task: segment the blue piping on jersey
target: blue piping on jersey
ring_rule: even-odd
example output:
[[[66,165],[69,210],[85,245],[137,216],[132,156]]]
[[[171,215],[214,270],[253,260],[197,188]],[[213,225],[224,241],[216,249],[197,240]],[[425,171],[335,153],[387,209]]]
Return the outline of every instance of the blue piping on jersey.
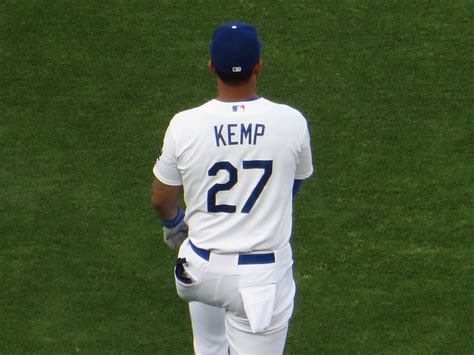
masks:
[[[257,100],[261,98],[261,96],[256,96],[241,100],[233,101],[224,101],[217,98],[215,98],[215,100],[220,102],[227,103],[245,102],[253,101]]]
[[[295,179],[294,182],[292,190],[292,194],[293,198],[295,198],[301,187],[303,183],[303,180],[301,180]]]

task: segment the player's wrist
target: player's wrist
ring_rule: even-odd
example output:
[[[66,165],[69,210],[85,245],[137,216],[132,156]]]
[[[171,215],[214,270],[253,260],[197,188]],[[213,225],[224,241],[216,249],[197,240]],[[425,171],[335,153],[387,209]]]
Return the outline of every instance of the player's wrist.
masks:
[[[175,218],[167,221],[161,220],[162,225],[167,228],[173,228],[180,224],[184,219],[185,215],[184,211],[180,208],[178,206],[178,212]]]

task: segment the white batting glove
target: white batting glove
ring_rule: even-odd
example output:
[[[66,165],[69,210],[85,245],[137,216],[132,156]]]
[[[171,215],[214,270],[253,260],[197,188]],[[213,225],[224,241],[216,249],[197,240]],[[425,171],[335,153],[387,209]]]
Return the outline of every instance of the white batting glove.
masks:
[[[167,222],[163,222],[163,233],[164,241],[171,249],[175,249],[179,248],[182,243],[188,236],[188,227],[184,220],[184,212],[180,209],[177,216],[174,220]]]

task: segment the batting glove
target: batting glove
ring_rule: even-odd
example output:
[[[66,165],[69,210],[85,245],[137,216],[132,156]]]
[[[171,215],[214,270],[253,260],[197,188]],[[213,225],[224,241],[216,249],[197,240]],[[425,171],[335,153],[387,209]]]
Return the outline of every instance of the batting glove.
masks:
[[[162,221],[163,226],[163,230],[164,242],[172,249],[177,249],[188,236],[188,227],[184,220],[184,216],[185,216],[184,212],[180,209],[176,218],[171,221],[166,222]]]

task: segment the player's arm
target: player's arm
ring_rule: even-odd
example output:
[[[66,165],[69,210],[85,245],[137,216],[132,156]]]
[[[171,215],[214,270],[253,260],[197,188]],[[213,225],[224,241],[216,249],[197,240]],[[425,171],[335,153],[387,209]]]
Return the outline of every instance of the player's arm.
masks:
[[[304,180],[311,176],[313,172],[312,158],[310,142],[310,136],[307,124],[306,126],[300,152],[298,158],[298,164],[296,168],[296,172],[293,186],[292,193],[293,198],[295,198],[302,185]]]
[[[188,236],[188,227],[184,220],[185,214],[179,207],[179,198],[182,191],[182,186],[173,186],[164,184],[155,178],[152,184],[152,196],[151,201],[152,205],[163,225],[163,231],[164,241],[171,249],[177,249]]]
[[[179,207],[179,197],[182,191],[182,186],[172,186],[164,184],[155,178],[152,184],[152,200],[151,198],[152,205],[161,221],[167,222],[172,220],[178,215]]]

